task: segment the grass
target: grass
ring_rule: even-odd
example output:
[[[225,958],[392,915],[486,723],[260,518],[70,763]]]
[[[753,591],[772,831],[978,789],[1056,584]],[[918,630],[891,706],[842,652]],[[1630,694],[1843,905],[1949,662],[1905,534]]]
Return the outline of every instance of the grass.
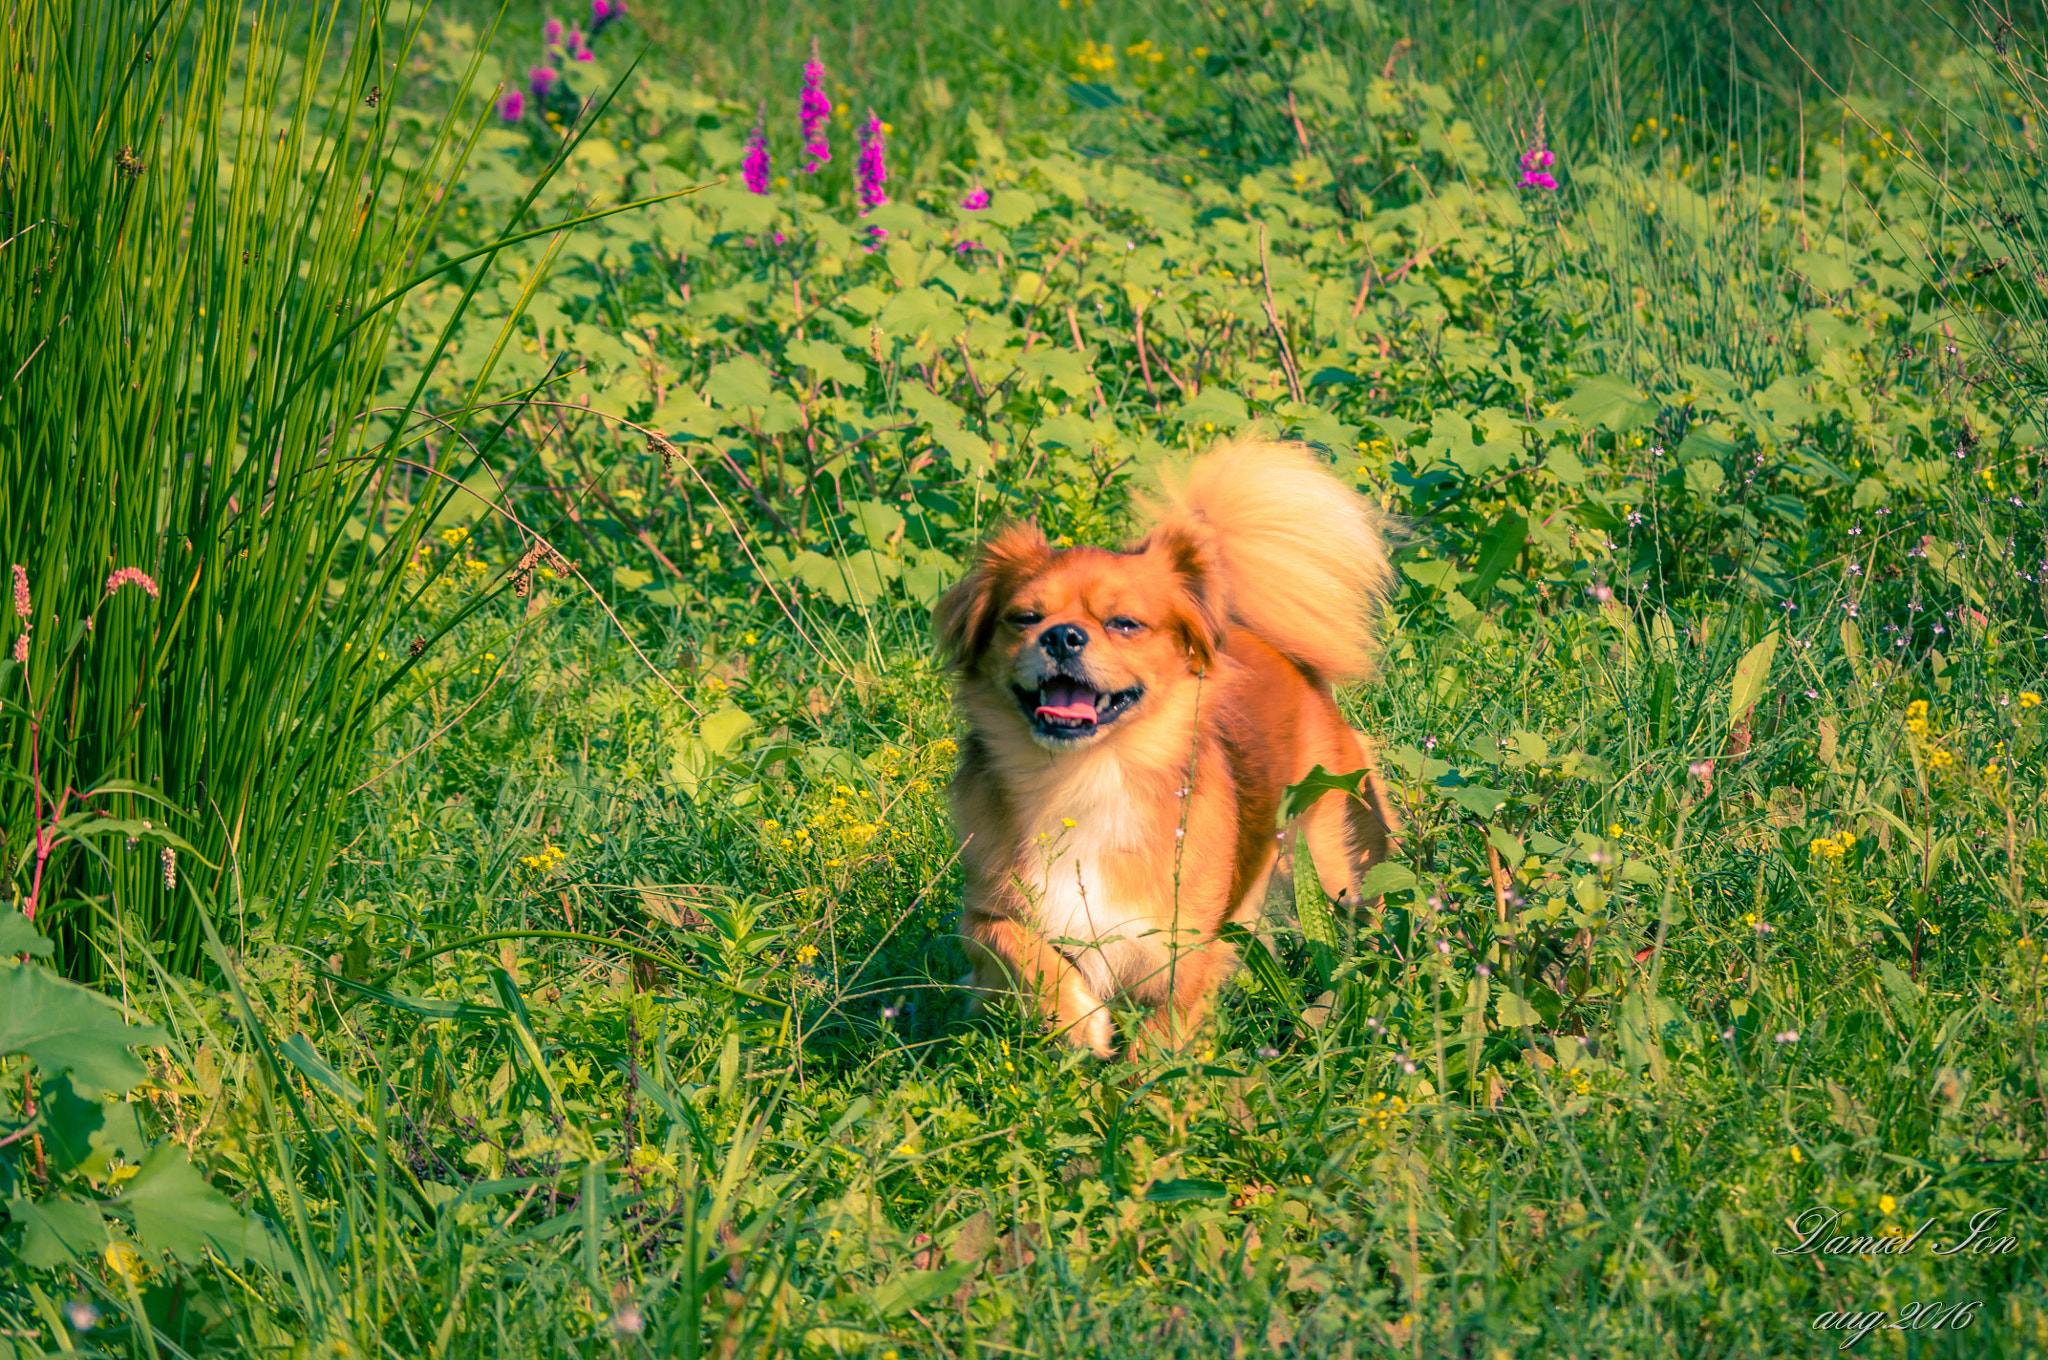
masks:
[[[890,207],[858,220],[845,164],[759,199],[726,188],[537,237],[411,292],[350,384],[308,380],[335,414],[401,405],[493,433],[470,444],[403,419],[368,426],[448,473],[323,491],[233,599],[331,596],[309,655],[355,652],[353,728],[329,721],[330,783],[277,778],[270,744],[233,747],[288,847],[332,838],[331,869],[182,889],[198,911],[168,927],[154,896],[110,879],[91,954],[0,915],[0,1120],[0,1354],[853,1354],[1776,1355],[1856,1349],[2020,1357],[2048,1351],[2041,1263],[2043,782],[2048,594],[2034,308],[1980,204],[2033,214],[2023,129],[1988,76],[1941,82],[1951,46],[1906,69],[1941,97],[1876,140],[1810,136],[1790,162],[1711,166],[1632,133],[1675,77],[1599,66],[1560,36],[1512,44],[1546,82],[1564,189],[1511,188],[1534,81],[1430,65],[1492,43],[1487,13],[1421,45],[1416,71],[1330,75],[1380,50],[1318,9],[1280,9],[1272,42],[1208,15],[1028,6],[969,26],[941,6],[806,11],[780,27],[720,6],[632,13],[567,80],[580,96],[625,83],[604,112],[500,119],[460,73],[532,61],[534,31],[424,24],[377,163],[402,167],[445,126],[488,117],[416,270],[524,228],[732,172],[763,89],[787,93],[807,40],[894,124]],[[968,1020],[953,981],[957,841],[942,794],[958,738],[923,607],[999,515],[1027,511],[1075,540],[1114,539],[1152,467],[1251,417],[1306,436],[1411,525],[1384,677],[1344,701],[1387,752],[1409,829],[1381,911],[1328,926],[1282,891],[1271,918],[1276,968],[1243,971],[1201,1043],[1175,1058],[1105,1064],[1064,1052],[1013,1011]],[[1361,195],[1322,150],[1348,98],[1404,188]],[[15,781],[5,825],[17,904],[34,889],[35,785]],[[1824,1218],[1845,1236],[1927,1233],[1900,1255],[1781,1253]],[[308,689],[230,648],[206,664],[293,712]],[[58,688],[36,665],[0,677],[14,721]],[[9,514],[115,514],[116,505],[13,496]],[[1649,102],[1571,121],[1624,74]],[[2028,47],[1967,68],[2031,89]],[[97,979],[122,1013],[55,979],[36,956]],[[231,439],[180,465],[191,482],[234,463]],[[8,518],[7,552],[68,540]],[[63,693],[99,694],[99,673],[71,661]],[[235,625],[275,647],[285,612]]]

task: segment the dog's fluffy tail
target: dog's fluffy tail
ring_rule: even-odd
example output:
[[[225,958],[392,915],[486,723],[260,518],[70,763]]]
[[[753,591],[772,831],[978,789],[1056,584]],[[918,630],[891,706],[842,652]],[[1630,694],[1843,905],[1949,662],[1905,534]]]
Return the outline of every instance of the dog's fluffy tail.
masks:
[[[1381,512],[1359,494],[1341,483],[1313,452],[1299,444],[1244,440],[1221,446],[1199,459],[1157,513],[1159,531],[1182,533],[1206,544],[1224,585],[1230,617],[1312,673],[1332,683],[1360,679],[1372,673],[1379,610],[1393,582]]]

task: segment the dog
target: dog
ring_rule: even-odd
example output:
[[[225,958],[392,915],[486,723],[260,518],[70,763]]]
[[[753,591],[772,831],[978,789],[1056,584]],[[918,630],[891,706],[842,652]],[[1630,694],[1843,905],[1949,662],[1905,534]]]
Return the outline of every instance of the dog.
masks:
[[[1361,872],[1393,852],[1397,824],[1368,742],[1341,716],[1332,688],[1372,674],[1378,615],[1393,580],[1381,515],[1302,446],[1249,438],[1209,451],[1149,514],[1151,530],[1125,549],[1054,548],[1034,524],[1009,524],[984,542],[975,565],[935,606],[935,632],[969,730],[949,792],[964,842],[965,889],[958,928],[977,1002],[1021,992],[1065,1040],[1107,1058],[1116,1054],[1112,1002],[1152,1007],[1142,1034],[1169,1047],[1188,1041],[1237,960],[1222,927],[1256,924],[1278,853],[1277,820],[1285,789],[1319,766],[1334,774],[1365,769],[1358,796],[1329,792],[1299,819],[1323,892],[1356,909]]]

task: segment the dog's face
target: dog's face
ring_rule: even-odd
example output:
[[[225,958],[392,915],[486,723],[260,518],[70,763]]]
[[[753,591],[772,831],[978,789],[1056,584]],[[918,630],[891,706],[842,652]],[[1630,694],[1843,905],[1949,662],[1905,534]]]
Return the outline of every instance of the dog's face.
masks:
[[[1158,537],[1124,553],[1086,547],[1055,551],[1034,526],[1014,526],[990,539],[973,571],[941,600],[935,618],[942,650],[963,673],[963,695],[979,725],[1023,735],[1047,750],[1069,750],[1111,739],[1113,733],[1142,723],[1164,692],[1198,674],[1211,663],[1223,622],[1208,545],[1181,535]]]

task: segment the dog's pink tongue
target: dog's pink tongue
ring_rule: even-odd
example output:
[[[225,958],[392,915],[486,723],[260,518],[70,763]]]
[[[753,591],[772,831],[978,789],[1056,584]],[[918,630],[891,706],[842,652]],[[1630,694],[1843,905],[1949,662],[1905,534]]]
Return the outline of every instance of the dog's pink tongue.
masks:
[[[1093,691],[1066,680],[1055,680],[1041,689],[1041,702],[1035,711],[1037,716],[1048,716],[1065,720],[1093,722],[1097,721],[1096,697]]]

